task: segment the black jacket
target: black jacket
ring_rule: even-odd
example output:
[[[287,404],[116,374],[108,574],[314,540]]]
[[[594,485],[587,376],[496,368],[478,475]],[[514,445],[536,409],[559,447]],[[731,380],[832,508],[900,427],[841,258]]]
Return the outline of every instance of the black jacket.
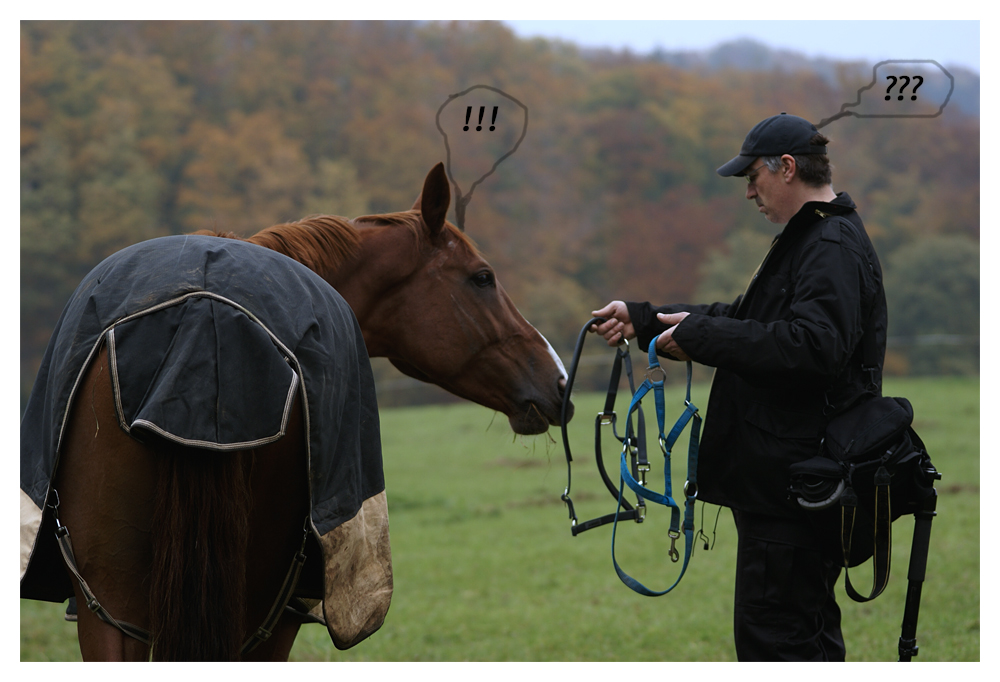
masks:
[[[749,512],[779,516],[801,513],[787,497],[788,465],[816,456],[829,415],[846,407],[868,392],[880,396],[887,323],[887,313],[880,264],[854,204],[846,193],[840,193],[833,202],[807,202],[780,233],[746,292],[731,304],[651,306],[647,303],[626,303],[641,346],[647,348],[650,341],[666,328],[655,316],[656,312],[691,312],[674,332],[674,339],[694,361],[717,368],[706,413],[698,470],[699,499]],[[862,333],[874,335],[878,369],[871,373],[862,370]]]

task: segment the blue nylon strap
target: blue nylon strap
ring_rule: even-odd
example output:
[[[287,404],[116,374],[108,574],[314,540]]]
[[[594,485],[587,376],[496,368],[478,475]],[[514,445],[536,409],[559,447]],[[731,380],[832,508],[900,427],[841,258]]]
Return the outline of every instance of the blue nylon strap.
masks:
[[[694,534],[694,508],[697,495],[697,459],[702,419],[698,414],[698,408],[691,404],[692,362],[687,362],[687,383],[685,409],[675,424],[668,436],[664,436],[665,411],[663,393],[663,380],[654,381],[651,377],[660,366],[656,353],[655,339],[649,343],[649,355],[650,363],[646,378],[633,395],[626,420],[631,420],[631,416],[641,400],[651,389],[654,393],[660,442],[664,455],[664,494],[653,491],[637,482],[629,470],[625,450],[621,453],[619,499],[612,533],[612,556],[615,569],[622,582],[635,592],[648,596],[660,596],[669,592],[678,584],[686,571],[692,553]],[[684,492],[686,496],[683,529],[685,540],[684,560],[680,574],[672,585],[663,591],[650,590],[622,570],[615,557],[615,548],[617,524],[622,504],[622,495],[626,485],[642,498],[671,508],[670,535],[672,540],[679,537],[680,527],[680,510],[672,495],[671,466],[671,450],[688,422],[692,423],[687,464],[688,476]]]
[[[670,433],[665,440],[665,449],[667,456],[669,456],[675,443],[691,418],[696,415],[698,408],[686,402],[685,410],[675,424]],[[697,419],[700,421],[700,417]]]
[[[652,502],[677,509],[677,505],[668,492],[666,494],[662,494],[645,487],[638,483],[630,473],[625,454],[623,451],[621,458],[621,480],[639,496]],[[672,523],[672,530],[676,528]]]
[[[685,546],[684,559],[680,573],[672,585],[661,591],[651,590],[638,581],[627,574],[620,566],[616,559],[615,548],[618,514],[621,508],[621,492],[619,498],[619,505],[615,515],[615,520],[612,531],[612,555],[614,567],[617,575],[624,584],[634,591],[645,596],[661,596],[670,592],[679,584],[688,567],[694,544],[694,498],[689,498],[686,503],[684,526]],[[624,489],[625,482],[620,483],[620,491]],[[676,505],[673,510],[676,512]]]

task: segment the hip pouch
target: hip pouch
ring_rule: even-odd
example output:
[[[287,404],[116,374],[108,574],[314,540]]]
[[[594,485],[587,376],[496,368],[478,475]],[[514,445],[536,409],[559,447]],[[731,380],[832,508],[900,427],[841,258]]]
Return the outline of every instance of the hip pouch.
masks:
[[[856,566],[875,556],[875,584],[871,597],[860,597],[846,580],[848,594],[857,601],[868,601],[879,594],[887,583],[891,545],[891,522],[901,516],[918,512],[927,498],[936,494],[932,483],[940,477],[933,465],[923,443],[912,427],[913,409],[906,398],[876,397],[861,403],[834,417],[827,426],[820,455],[792,465],[789,471],[789,496],[805,509],[815,512],[814,520],[821,534],[827,541],[828,555],[846,568]]]

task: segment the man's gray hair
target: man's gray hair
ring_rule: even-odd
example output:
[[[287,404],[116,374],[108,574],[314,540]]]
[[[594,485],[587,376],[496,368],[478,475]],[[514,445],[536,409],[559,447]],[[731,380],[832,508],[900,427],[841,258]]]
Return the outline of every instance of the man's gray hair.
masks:
[[[832,180],[832,166],[827,155],[802,154],[800,155],[793,155],[800,179],[808,185],[819,187],[831,184]],[[781,156],[760,157],[763,164],[772,172],[778,172],[782,167]],[[811,140],[811,144],[825,145],[830,141],[819,132]]]
[[[782,166],[781,156],[769,156],[767,157],[761,157],[761,161],[765,164],[769,171],[774,172],[778,172]],[[792,157],[796,159],[796,165],[799,165],[798,157]]]

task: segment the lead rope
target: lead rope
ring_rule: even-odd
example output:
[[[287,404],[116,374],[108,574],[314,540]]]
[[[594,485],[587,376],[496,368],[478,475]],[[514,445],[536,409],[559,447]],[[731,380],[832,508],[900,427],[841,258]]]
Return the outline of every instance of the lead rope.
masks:
[[[56,539],[65,563],[78,582],[86,601],[86,606],[102,620],[127,635],[145,644],[150,645],[150,631],[127,622],[115,619],[99,602],[78,568],[68,528],[59,521],[59,494],[53,487],[52,491],[55,496],[55,504],[50,506],[54,511],[56,526]],[[279,619],[296,586],[299,576],[307,558],[304,552],[309,532],[309,518],[307,515],[303,528],[303,539],[298,551],[294,556],[278,596],[265,620],[253,635],[246,640],[241,650],[241,655],[247,654],[270,637],[274,626]]]

